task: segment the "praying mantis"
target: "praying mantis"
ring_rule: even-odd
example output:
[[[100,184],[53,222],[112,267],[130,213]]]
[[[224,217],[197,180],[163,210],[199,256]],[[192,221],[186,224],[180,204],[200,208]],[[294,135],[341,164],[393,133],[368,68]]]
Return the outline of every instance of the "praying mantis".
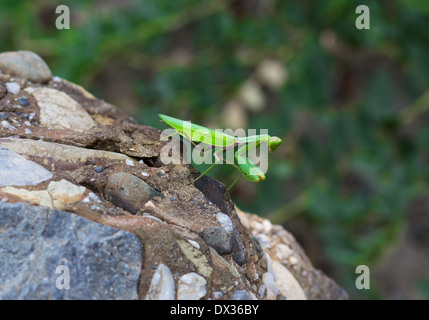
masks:
[[[281,138],[272,136],[266,134],[243,137],[237,137],[221,132],[216,131],[199,125],[161,114],[158,116],[169,126],[176,130],[176,132],[152,143],[153,144],[177,134],[179,134],[190,141],[194,147],[200,147],[194,143],[201,143],[215,147],[216,151],[213,154],[215,161],[210,167],[192,182],[192,184],[209,172],[215,165],[221,161],[231,165],[241,172],[239,176],[226,191],[227,193],[243,175],[250,182],[257,182],[265,180],[265,174],[261,169],[246,156],[247,152],[254,149],[259,148],[262,143],[267,143],[269,152],[272,152],[283,143]],[[235,162],[225,160],[222,156],[223,152],[232,148],[237,149],[234,154]]]

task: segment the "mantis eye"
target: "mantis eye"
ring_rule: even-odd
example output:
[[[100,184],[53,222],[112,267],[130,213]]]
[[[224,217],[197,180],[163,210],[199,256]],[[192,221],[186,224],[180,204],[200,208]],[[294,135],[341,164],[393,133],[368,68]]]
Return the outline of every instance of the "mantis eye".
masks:
[[[278,137],[270,137],[268,142],[268,146],[269,152],[272,152],[278,147],[282,144],[282,139],[281,139]]]

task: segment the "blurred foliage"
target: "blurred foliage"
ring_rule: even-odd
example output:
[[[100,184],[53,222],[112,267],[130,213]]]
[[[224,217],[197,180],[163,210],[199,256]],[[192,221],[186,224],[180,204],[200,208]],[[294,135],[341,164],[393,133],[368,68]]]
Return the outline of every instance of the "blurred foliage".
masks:
[[[323,253],[328,272],[354,296],[379,297],[375,285],[370,292],[357,292],[354,286],[356,265],[363,264],[373,266],[403,231],[408,205],[415,196],[427,193],[429,172],[428,165],[429,127],[427,123],[429,97],[427,93],[429,81],[429,2],[414,0],[360,1],[371,9],[371,30],[356,30],[356,3],[348,0],[283,1],[279,0],[168,0],[42,1],[2,0],[0,4],[0,51],[33,50],[43,57],[56,75],[82,85],[100,97],[131,112],[140,123],[165,128],[156,115],[162,113],[220,129],[233,121],[228,102],[239,101],[235,120],[248,128],[269,129],[270,134],[282,137],[285,144],[272,155],[266,181],[254,184],[242,179],[233,192],[233,197],[242,209],[269,217],[275,223],[286,223],[298,219],[304,220],[317,239],[318,250]],[[286,79],[277,87],[267,85],[254,75],[264,61],[274,61]],[[71,13],[71,30],[55,29],[55,7],[60,4],[68,5]],[[228,166],[218,166],[211,175],[228,185],[238,174]],[[256,108],[242,102],[240,95],[249,79],[254,86],[249,92],[260,102]],[[420,285],[419,292],[427,292],[426,286]]]

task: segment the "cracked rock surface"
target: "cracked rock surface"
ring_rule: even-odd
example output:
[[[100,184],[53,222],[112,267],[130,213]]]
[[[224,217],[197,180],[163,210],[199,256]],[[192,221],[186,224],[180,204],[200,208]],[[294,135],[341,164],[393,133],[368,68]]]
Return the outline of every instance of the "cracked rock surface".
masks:
[[[198,173],[189,165],[164,165],[158,157],[165,142],[146,144],[159,139],[160,130],[140,124],[116,107],[93,96],[80,86],[51,75],[42,59],[32,52],[19,51],[0,54],[0,298],[11,299],[288,299],[345,299],[348,295],[336,283],[314,268],[292,235],[279,226],[272,226],[267,220],[241,212],[230,199],[224,199],[225,188],[220,182],[205,176],[194,185],[188,185]],[[69,268],[70,290],[58,290],[56,268],[61,265]]]

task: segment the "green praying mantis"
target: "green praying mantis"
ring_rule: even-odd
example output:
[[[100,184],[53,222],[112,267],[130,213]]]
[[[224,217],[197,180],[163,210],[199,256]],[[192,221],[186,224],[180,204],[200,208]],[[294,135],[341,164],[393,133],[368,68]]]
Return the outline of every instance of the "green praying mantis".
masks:
[[[248,180],[255,183],[260,181],[265,180],[265,174],[261,169],[246,156],[248,151],[255,149],[260,147],[262,143],[267,143],[269,152],[272,152],[283,143],[281,138],[273,136],[273,137],[266,134],[243,137],[237,137],[221,132],[215,131],[205,127],[165,115],[159,114],[159,117],[169,126],[177,131],[152,143],[153,144],[168,138],[178,133],[190,141],[194,147],[200,147],[194,143],[200,143],[214,147],[216,151],[213,154],[215,161],[210,167],[192,182],[192,184],[205,175],[220,161],[231,165],[241,172],[239,176],[226,191],[228,192],[243,175]],[[235,162],[228,161],[222,156],[225,151],[232,148],[237,149],[234,154]]]

